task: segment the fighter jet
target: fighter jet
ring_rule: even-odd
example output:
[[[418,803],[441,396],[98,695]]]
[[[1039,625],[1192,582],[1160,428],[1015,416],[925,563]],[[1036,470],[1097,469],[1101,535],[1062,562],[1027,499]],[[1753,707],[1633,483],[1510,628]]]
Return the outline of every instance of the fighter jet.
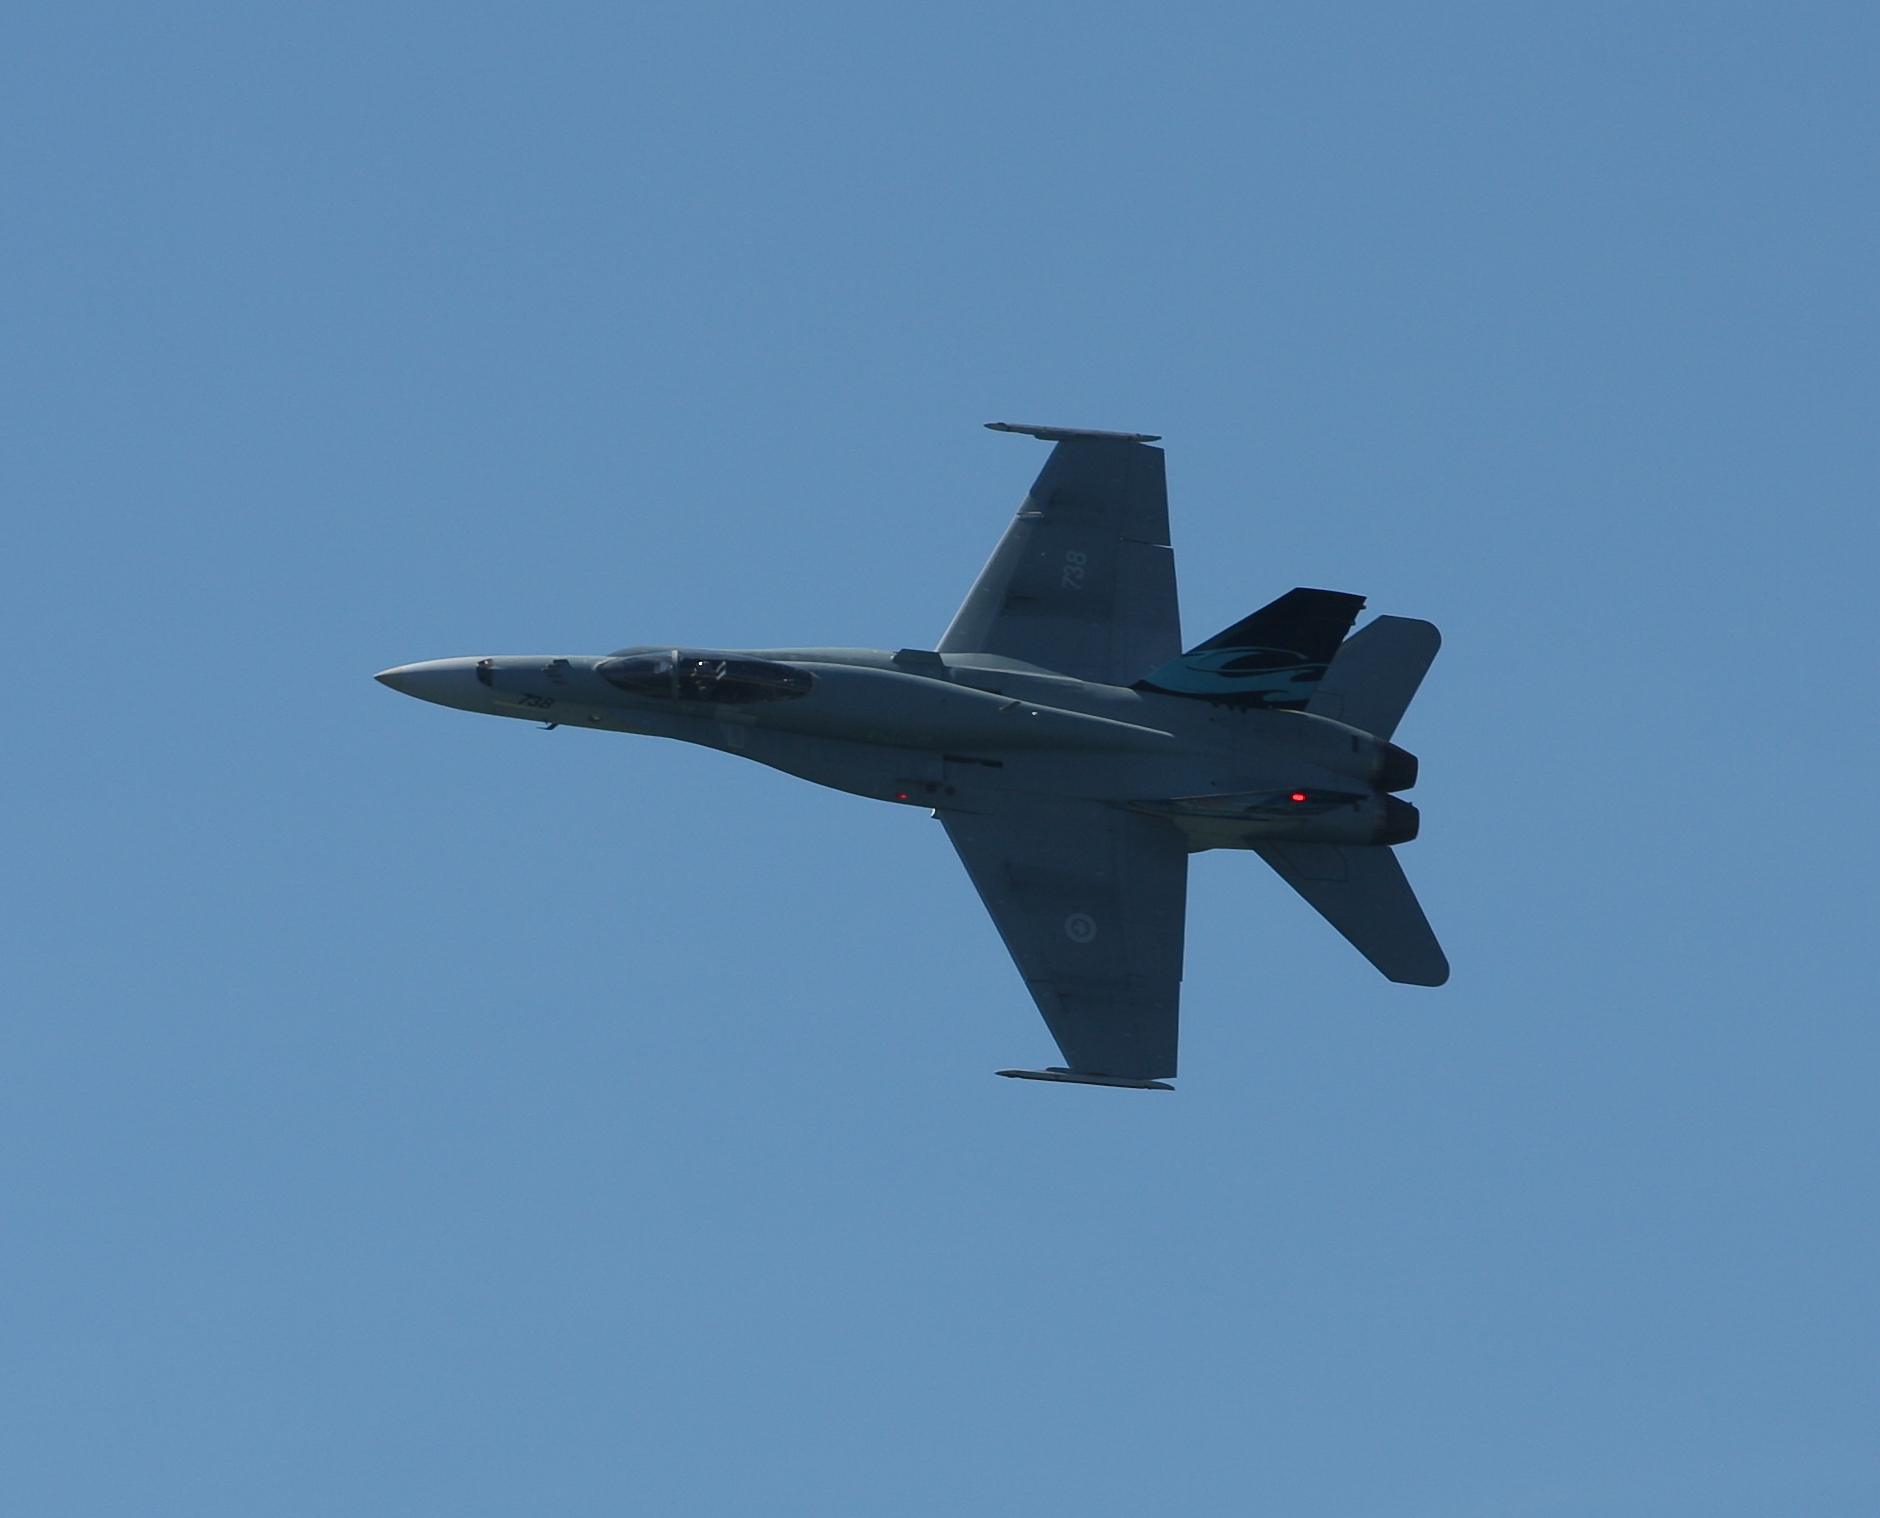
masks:
[[[891,804],[927,808],[945,827],[1066,1063],[997,1073],[1027,1079],[1166,1091],[1176,1071],[1188,855],[1206,849],[1248,849],[1262,858],[1390,981],[1435,987],[1448,979],[1448,964],[1392,849],[1417,836],[1418,811],[1397,794],[1415,785],[1418,760],[1389,741],[1441,643],[1429,622],[1381,615],[1351,636],[1363,596],[1299,587],[1184,653],[1158,436],[990,422],[1056,445],[951,624],[933,649],[627,647],[606,655],[464,657],[403,665],[375,677],[392,689],[449,707],[559,726],[666,737],[725,750],[816,783]]]

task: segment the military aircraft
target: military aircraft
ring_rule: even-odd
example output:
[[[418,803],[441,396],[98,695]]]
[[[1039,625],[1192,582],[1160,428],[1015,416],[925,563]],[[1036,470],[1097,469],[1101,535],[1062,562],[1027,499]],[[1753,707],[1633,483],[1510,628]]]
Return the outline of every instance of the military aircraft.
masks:
[[[946,829],[1062,1054],[1064,1066],[997,1071],[1000,1076],[1164,1091],[1176,1072],[1188,854],[1218,847],[1256,852],[1390,981],[1435,987],[1448,979],[1448,964],[1392,849],[1417,835],[1418,811],[1396,794],[1415,785],[1418,760],[1389,741],[1441,643],[1429,622],[1381,616],[1350,637],[1364,597],[1301,587],[1183,653],[1163,462],[1156,435],[991,423],[1056,445],[947,631],[933,649],[723,649],[635,646],[604,655],[465,657],[402,665],[375,677],[392,689],[445,706],[562,726],[667,737],[726,750],[822,785],[891,803],[929,808]]]

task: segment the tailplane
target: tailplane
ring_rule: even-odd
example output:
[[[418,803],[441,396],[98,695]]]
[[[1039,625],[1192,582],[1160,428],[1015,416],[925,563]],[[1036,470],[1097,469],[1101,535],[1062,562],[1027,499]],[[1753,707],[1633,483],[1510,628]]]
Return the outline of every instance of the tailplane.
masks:
[[[1390,739],[1440,648],[1441,636],[1434,625],[1426,621],[1384,616],[1376,619],[1342,645],[1312,692],[1306,711],[1351,725],[1382,739]]]
[[[1393,851],[1389,847],[1312,844],[1282,844],[1262,846],[1257,851],[1292,887],[1390,981],[1438,987],[1449,979],[1449,964]]]

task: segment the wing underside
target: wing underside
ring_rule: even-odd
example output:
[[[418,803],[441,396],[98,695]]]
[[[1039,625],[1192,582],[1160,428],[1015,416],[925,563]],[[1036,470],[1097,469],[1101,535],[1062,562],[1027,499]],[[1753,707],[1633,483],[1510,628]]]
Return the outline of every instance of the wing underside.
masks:
[[[1011,428],[1059,439],[1027,497],[937,647],[941,653],[993,653],[1087,680],[1127,685],[1177,656],[1181,650],[1176,582],[1168,522],[1163,453],[1131,435]]]
[[[943,812],[939,815],[1072,1072],[1144,1082],[1176,1074],[1188,848],[1180,834],[1163,820],[1094,803],[1026,801],[989,813]]]

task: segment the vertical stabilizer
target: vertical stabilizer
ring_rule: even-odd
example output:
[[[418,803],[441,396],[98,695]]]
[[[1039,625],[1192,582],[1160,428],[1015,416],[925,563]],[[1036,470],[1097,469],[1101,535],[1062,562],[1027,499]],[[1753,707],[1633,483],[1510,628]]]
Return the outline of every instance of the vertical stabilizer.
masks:
[[[1135,687],[1240,708],[1268,710],[1303,710],[1363,606],[1364,597],[1353,594],[1299,587],[1143,677]]]

